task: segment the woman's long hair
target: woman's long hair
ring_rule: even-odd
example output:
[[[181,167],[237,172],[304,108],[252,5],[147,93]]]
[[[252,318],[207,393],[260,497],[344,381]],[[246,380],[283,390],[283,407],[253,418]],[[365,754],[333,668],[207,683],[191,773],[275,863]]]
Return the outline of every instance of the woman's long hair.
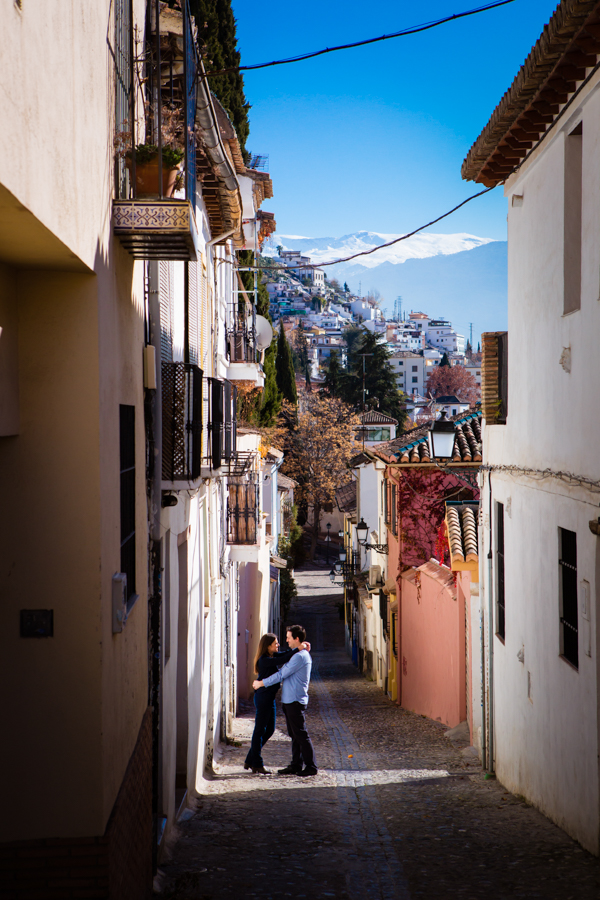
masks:
[[[257,675],[258,673],[258,660],[262,657],[268,654],[268,647],[276,640],[278,640],[277,635],[270,633],[266,633],[261,638],[254,659],[254,670]]]

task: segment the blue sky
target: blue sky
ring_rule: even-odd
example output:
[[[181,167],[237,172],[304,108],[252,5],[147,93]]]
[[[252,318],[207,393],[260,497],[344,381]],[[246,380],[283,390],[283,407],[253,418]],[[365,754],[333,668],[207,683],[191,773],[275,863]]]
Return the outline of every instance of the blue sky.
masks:
[[[460,164],[555,9],[558,0],[516,0],[512,4],[415,35],[327,55],[317,59],[245,73],[246,96],[251,104],[249,150],[269,154],[275,196],[264,207],[275,213],[279,233],[336,237],[362,230],[402,234],[430,220],[482,188],[461,180]],[[243,65],[262,62],[383,34],[483,5],[486,0],[422,0],[419,4],[390,0],[318,0],[262,5],[254,0],[233,0]],[[506,239],[506,204],[500,187],[430,230],[441,233],[465,232],[502,240]]]

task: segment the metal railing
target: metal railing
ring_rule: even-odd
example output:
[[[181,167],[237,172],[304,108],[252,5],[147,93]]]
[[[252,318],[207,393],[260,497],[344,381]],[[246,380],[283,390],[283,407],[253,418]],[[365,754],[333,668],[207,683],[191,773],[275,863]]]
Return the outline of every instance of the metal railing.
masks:
[[[168,148],[183,151],[181,184],[185,189],[185,199],[196,205],[196,114],[199,65],[188,0],[181,0],[181,11],[172,10],[158,0],[149,0],[146,27],[147,38],[138,58],[135,54],[132,0],[116,0],[114,53],[116,85],[116,131],[115,144],[118,151],[116,179],[117,199],[136,199],[140,190],[140,163],[135,149],[141,145],[154,145],[157,170],[155,189],[151,196],[164,199],[163,173],[166,169],[163,159],[163,149]],[[180,14],[182,24],[174,23],[169,30],[168,18]],[[148,189],[141,187],[142,194],[147,197]],[[182,34],[177,41],[175,31]]]
[[[250,311],[245,308],[241,309],[242,304],[236,301],[230,309],[228,319],[229,323],[227,329],[227,354],[230,362],[258,362],[258,353],[256,343],[256,309],[253,304]]]
[[[179,362],[162,362],[162,478],[167,481],[186,480],[194,480],[201,475],[202,410],[202,371],[198,366]]]
[[[229,480],[228,487],[229,495],[227,507],[227,542],[233,544],[256,544],[258,535],[258,525],[260,513],[259,502],[259,490],[258,475],[254,473],[246,478]]]

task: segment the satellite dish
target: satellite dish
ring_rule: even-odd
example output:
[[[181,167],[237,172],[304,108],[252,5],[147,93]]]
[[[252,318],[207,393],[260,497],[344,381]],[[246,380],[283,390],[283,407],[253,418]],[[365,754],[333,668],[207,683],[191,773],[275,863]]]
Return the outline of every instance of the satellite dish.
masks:
[[[266,350],[270,345],[273,338],[273,330],[271,325],[265,317],[258,315],[256,317],[256,345],[259,350]]]

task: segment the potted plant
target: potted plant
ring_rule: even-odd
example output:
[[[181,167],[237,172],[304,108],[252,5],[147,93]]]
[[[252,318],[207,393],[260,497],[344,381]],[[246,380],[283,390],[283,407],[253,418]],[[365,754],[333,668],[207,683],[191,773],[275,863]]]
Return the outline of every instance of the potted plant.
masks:
[[[135,149],[135,193],[138,198],[149,197],[159,197],[159,151],[157,146],[153,144],[138,144]],[[175,189],[180,185],[182,176],[180,166],[184,156],[184,150],[168,146],[162,146],[162,197],[171,197]],[[126,154],[126,165],[132,172],[132,154],[130,150]]]

